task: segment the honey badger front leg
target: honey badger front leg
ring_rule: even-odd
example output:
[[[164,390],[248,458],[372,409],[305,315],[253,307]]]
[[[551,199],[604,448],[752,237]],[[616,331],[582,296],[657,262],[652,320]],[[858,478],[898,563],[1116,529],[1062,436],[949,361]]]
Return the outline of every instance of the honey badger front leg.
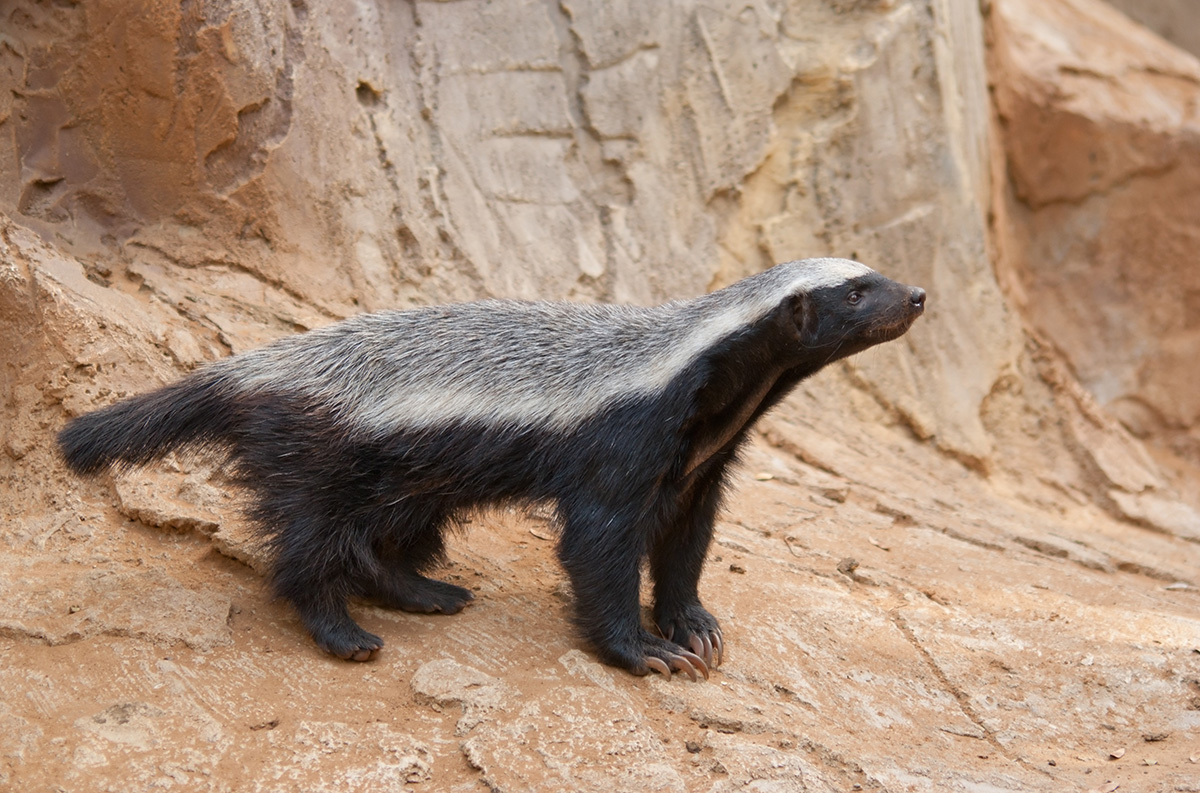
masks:
[[[615,507],[599,504],[560,504],[564,525],[558,551],[560,559],[572,582],[575,596],[575,623],[605,662],[624,668],[637,675],[644,675],[653,670],[669,676],[673,670],[685,673],[694,681],[701,675],[707,680],[709,668],[702,657],[674,641],[654,635],[641,625],[640,602],[640,565],[649,539],[660,535],[659,526],[664,512],[656,504],[649,509],[637,509],[626,503]]]
[[[718,622],[701,604],[698,593],[698,583],[713,534],[715,518],[721,504],[723,482],[730,453],[720,455],[678,499],[678,510],[673,521],[666,525],[649,552],[650,571],[654,580],[654,621],[665,638],[688,648],[703,659],[709,668],[716,668],[723,659],[723,635]]]

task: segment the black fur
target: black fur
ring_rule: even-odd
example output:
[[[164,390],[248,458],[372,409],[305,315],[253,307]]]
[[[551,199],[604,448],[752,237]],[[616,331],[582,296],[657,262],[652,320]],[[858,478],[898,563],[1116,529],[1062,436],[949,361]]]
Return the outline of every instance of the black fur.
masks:
[[[183,447],[220,446],[236,429],[232,407],[222,390],[220,379],[211,377],[205,372],[146,394],[127,399],[70,422],[58,435],[59,446],[72,470],[80,475],[94,475],[108,468],[143,465]]]
[[[408,611],[455,613],[473,598],[468,590],[423,576],[444,557],[443,532],[455,519],[481,507],[510,503],[550,502],[563,523],[558,553],[575,589],[577,625],[605,661],[640,674],[652,669],[705,670],[688,648],[713,661],[712,643],[721,644],[718,623],[701,605],[696,590],[730,468],[753,422],[804,378],[831,362],[902,334],[924,309],[924,293],[869,272],[857,279],[787,295],[771,310],[713,344],[682,367],[665,388],[651,393],[630,392],[566,429],[473,418],[413,428],[367,431],[326,400],[290,389],[286,378],[250,390],[241,384],[254,364],[239,356],[201,370],[178,383],[75,419],[58,436],[63,456],[73,471],[90,475],[110,466],[144,464],[174,449],[199,446],[225,452],[240,482],[252,494],[250,516],[272,550],[275,590],[292,604],[320,646],[340,657],[366,660],[384,644],[353,621],[346,607],[356,597]],[[639,615],[639,567],[647,558],[654,581],[654,619],[662,637],[643,628]],[[749,279],[708,297],[734,302],[756,285]],[[595,361],[594,377],[604,378],[604,361]]]

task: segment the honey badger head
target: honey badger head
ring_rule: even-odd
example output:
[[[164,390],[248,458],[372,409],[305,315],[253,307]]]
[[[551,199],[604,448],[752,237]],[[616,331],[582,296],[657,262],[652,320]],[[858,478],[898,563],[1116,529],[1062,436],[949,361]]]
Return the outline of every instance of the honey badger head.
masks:
[[[925,290],[895,282],[859,262],[844,259],[824,258],[793,261],[779,265],[700,299],[717,305],[711,316],[734,316],[741,324],[733,336],[744,340],[742,351],[760,357],[762,365],[775,371],[796,369],[805,377],[829,363],[902,336],[925,309]]]
[[[792,294],[790,307],[800,349],[805,359],[817,352],[825,363],[834,361],[903,335],[924,311],[926,294],[924,289],[905,285],[891,280],[876,272],[864,268],[865,272],[847,278],[837,283],[826,283]]]
[[[699,354],[708,364],[703,377],[696,385],[689,456],[684,470],[689,477],[714,461],[729,459],[752,423],[800,382],[828,364],[902,335],[924,311],[925,290],[900,284],[855,261],[829,258],[792,261],[782,264],[699,299],[696,304],[712,326],[726,332]]]

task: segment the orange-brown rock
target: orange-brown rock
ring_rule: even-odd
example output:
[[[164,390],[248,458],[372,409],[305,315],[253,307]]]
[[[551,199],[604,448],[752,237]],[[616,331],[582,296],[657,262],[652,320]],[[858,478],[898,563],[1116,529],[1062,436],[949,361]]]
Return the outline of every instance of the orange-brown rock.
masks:
[[[322,0],[0,3],[0,789],[686,791],[1190,790],[1200,724],[1197,514],[1175,488],[1200,479],[1135,440],[1075,377],[1077,353],[1041,325],[1025,249],[1076,247],[1076,227],[1026,223],[1057,207],[1078,208],[1166,172],[1171,94],[1128,141],[1107,133],[1101,169],[1068,145],[1042,160],[1034,137],[1007,199],[1009,154],[993,158],[980,5],[954,0],[676,0],[477,0],[347,3]],[[221,466],[184,457],[89,483],[70,477],[54,456],[53,436],[67,417],[167,381],[208,360],[363,310],[489,295],[645,302],[695,294],[785,258],[833,253],[856,256],[930,292],[929,314],[904,338],[809,381],[762,423],[720,523],[701,589],[728,638],[725,662],[706,685],[629,676],[600,665],[568,626],[565,586],[544,514],[502,511],[473,517],[440,575],[477,591],[476,603],[455,617],[411,615],[356,604],[354,615],[388,644],[372,664],[344,664],[317,652],[290,612],[270,597]],[[1147,34],[1090,4],[990,2],[992,25],[1024,19],[1042,39],[1071,43],[1093,28],[1148,42]],[[1130,108],[1168,83],[1187,95],[1178,55],[1162,54],[1149,73],[1131,67],[1100,80]],[[1096,79],[1068,70],[1005,86],[1019,71],[993,70],[995,95]],[[1048,139],[1072,105],[1054,93],[1034,120]],[[1158,337],[1140,336],[1148,356],[1162,355]],[[1085,65],[1125,55],[1085,51]]]
[[[1011,293],[1034,328],[1060,349],[1082,383],[1137,436],[1153,439],[1200,463],[1200,271],[1195,253],[1200,239],[1200,63],[1097,0],[1006,0],[993,4],[990,22],[992,81],[1010,189],[1003,193],[998,231]]]
[[[1200,57],[1200,18],[1193,0],[1110,0],[1110,4],[1136,21],[1182,49]]]

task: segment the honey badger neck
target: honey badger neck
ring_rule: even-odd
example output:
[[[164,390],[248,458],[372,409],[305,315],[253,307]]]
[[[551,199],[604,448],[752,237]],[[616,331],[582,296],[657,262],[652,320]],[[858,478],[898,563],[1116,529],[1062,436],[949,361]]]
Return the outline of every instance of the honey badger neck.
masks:
[[[751,424],[804,379],[828,364],[902,335],[924,311],[925,290],[899,284],[872,271],[838,283],[795,292],[751,327],[723,341],[712,353],[710,375],[697,392],[696,410],[688,432],[690,446],[683,474],[688,477],[715,457],[736,447]]]

